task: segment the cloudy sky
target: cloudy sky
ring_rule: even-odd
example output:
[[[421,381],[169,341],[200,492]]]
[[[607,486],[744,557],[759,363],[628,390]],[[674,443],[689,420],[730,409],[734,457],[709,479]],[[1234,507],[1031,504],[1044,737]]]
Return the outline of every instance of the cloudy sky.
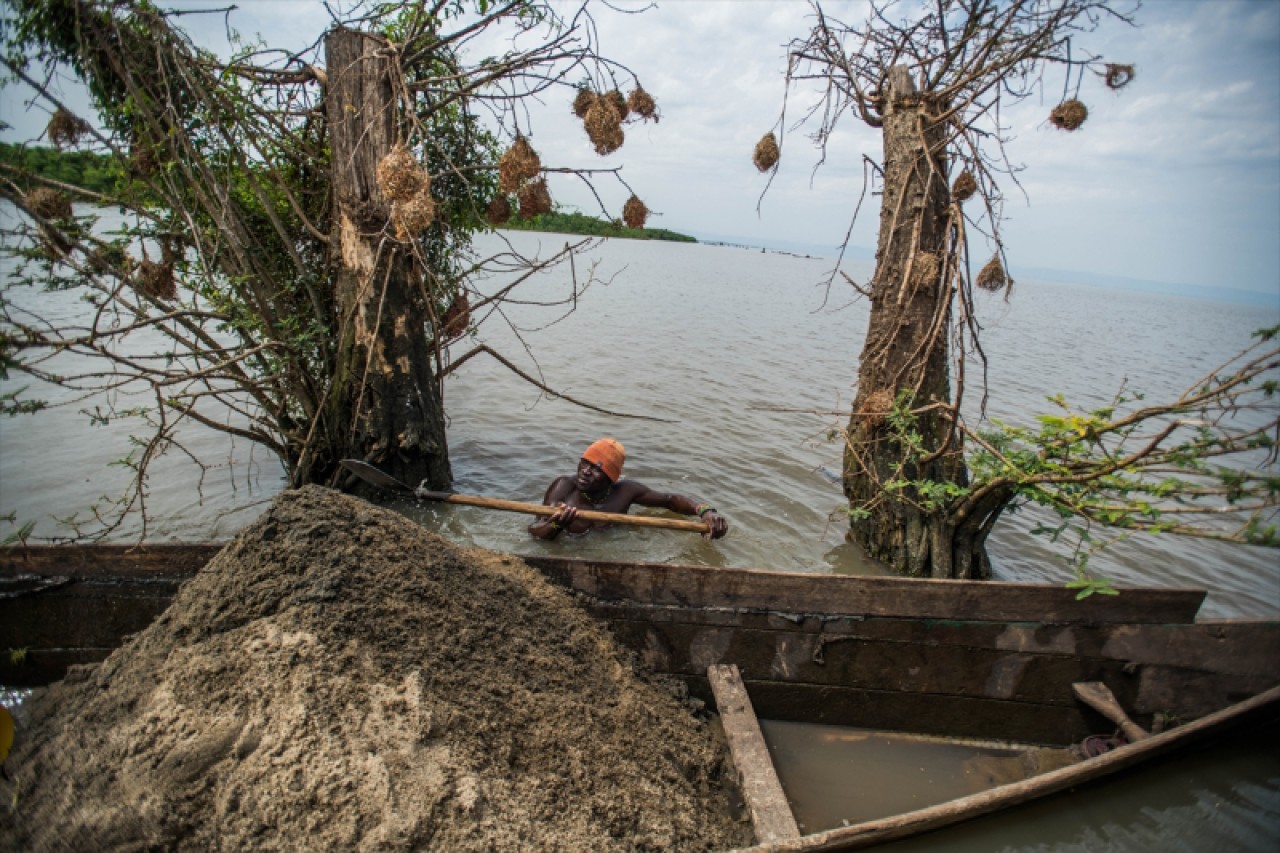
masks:
[[[1005,236],[1013,275],[1039,277],[1054,269],[1102,278],[1123,278],[1249,291],[1280,308],[1280,3],[1275,0],[1149,0],[1137,14],[1138,27],[1111,24],[1081,43],[1110,60],[1137,65],[1136,80],[1119,94],[1087,80],[1081,94],[1091,113],[1079,133],[1064,133],[1045,121],[1062,92],[1061,76],[1048,76],[1043,98],[1034,97],[1004,116],[1014,138],[1008,150],[1025,193],[1006,181]],[[751,164],[752,148],[763,133],[776,127],[782,105],[787,42],[809,31],[810,5],[799,0],[661,0],[653,4],[619,1],[613,8],[646,12],[626,15],[600,5],[594,12],[602,53],[629,68],[659,103],[661,122],[628,126],[626,144],[614,156],[597,157],[568,107],[572,90],[554,93],[528,112],[530,139],[548,167],[622,168],[621,175],[656,215],[649,224],[714,239],[832,254],[845,235],[862,184],[863,156],[879,157],[879,135],[849,117],[834,136],[823,167],[804,129],[786,135],[778,174],[762,200],[766,179]],[[296,49],[315,41],[330,20],[323,4],[309,0],[241,0],[230,21],[244,34],[260,33],[266,43]],[[6,89],[0,117],[15,127],[0,137],[16,141],[44,122],[26,112],[18,92]],[[598,205],[577,179],[553,174],[550,190],[557,202],[598,214]],[[221,15],[179,18],[199,42],[220,50]],[[860,216],[850,242],[862,248],[875,246],[875,201]],[[631,191],[605,176],[597,187],[615,217]],[[862,21],[862,3],[824,2],[829,13],[849,23]],[[167,8],[217,8],[224,3],[161,2]],[[808,95],[795,91],[788,115],[797,116]]]

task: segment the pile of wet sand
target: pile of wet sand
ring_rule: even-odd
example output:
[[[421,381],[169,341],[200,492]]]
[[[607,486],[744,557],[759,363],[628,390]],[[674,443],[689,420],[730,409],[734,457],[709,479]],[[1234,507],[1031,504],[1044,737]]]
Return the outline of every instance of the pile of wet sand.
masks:
[[[0,808],[0,832],[19,849],[200,849],[679,850],[725,849],[751,842],[748,825],[730,815],[722,743],[669,689],[640,675],[604,629],[518,558],[460,549],[391,512],[324,489],[310,487],[285,494],[181,590],[163,617],[98,666],[78,668],[32,703],[25,737],[7,763],[16,785],[16,808]]]

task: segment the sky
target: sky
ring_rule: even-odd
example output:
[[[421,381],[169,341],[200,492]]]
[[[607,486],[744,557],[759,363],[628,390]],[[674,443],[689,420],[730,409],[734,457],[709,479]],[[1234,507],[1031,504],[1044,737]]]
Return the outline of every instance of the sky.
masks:
[[[1057,130],[1046,119],[1062,94],[1062,77],[1050,70],[1043,92],[1004,114],[1021,189],[1006,180],[1003,234],[1013,277],[1054,278],[1097,284],[1157,285],[1171,292],[1211,289],[1280,308],[1280,0],[1148,0],[1136,14],[1137,27],[1114,23],[1080,39],[1081,47],[1138,69],[1134,82],[1119,93],[1087,78],[1080,96],[1090,109],[1088,121],[1075,134]],[[598,157],[569,108],[573,90],[559,89],[529,106],[520,123],[547,167],[618,168],[626,185],[606,175],[597,176],[597,190],[615,217],[633,190],[653,212],[648,224],[714,240],[833,255],[844,238],[863,185],[863,157],[880,158],[880,135],[848,115],[833,136],[823,165],[806,128],[790,129],[813,93],[793,89],[778,171],[771,184],[750,161],[756,140],[779,127],[788,41],[806,35],[813,21],[810,5],[800,0],[659,0],[655,4],[619,0],[593,7],[601,53],[626,67],[658,102],[661,122],[627,125],[627,143],[612,156]],[[308,0],[240,0],[229,21],[243,34],[260,33],[265,43],[296,49],[316,41],[331,20],[323,3]],[[0,118],[12,125],[0,139],[17,142],[38,134],[48,115],[26,108],[22,93],[11,86],[0,92]],[[552,174],[550,193],[562,205],[598,215],[599,205],[578,178]],[[878,198],[868,198],[850,236],[851,256],[869,258],[875,242]],[[223,50],[223,15],[185,15],[178,20],[198,44]],[[849,23],[863,21],[863,2],[826,2],[825,11]],[[159,0],[162,7],[189,10],[225,7],[224,3]],[[980,237],[972,249],[975,259],[990,254]],[[67,85],[69,103],[85,102]],[[635,82],[623,74],[624,92]]]

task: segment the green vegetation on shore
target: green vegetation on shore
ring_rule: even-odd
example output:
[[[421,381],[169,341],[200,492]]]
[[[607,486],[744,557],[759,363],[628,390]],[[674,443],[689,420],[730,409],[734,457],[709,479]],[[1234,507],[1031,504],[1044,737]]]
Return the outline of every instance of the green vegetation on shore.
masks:
[[[556,232],[592,236],[697,243],[694,237],[663,229],[653,228],[630,228],[617,223],[575,212],[555,212],[524,219],[515,217],[500,227],[504,229],[515,230]]]
[[[107,155],[78,151],[62,151],[48,146],[27,146],[0,142],[0,163],[46,178],[99,193],[108,193],[115,189],[121,174],[117,162]],[[695,237],[659,228],[630,228],[621,224],[575,212],[555,212],[526,219],[515,217],[501,227],[512,230],[555,232],[592,236],[697,243]]]
[[[14,144],[0,142],[0,163],[45,178],[99,193],[108,193],[115,189],[121,173],[117,162],[107,155],[78,151],[60,151],[53,147]]]

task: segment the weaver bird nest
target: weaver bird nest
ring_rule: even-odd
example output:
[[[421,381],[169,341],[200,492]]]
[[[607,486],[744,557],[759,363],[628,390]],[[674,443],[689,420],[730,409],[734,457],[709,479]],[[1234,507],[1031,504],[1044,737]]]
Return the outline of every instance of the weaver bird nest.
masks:
[[[594,92],[585,87],[579,87],[572,103],[572,112],[580,119],[585,118],[588,111],[598,97]]]
[[[517,136],[515,141],[499,160],[499,192],[510,193],[518,191],[524,183],[540,175],[541,167],[540,157],[523,136]]]
[[[441,334],[442,343],[447,344],[452,342],[463,336],[468,330],[471,320],[471,312],[465,292],[459,289],[441,319],[442,335]]]
[[[873,392],[863,399],[858,409],[859,421],[868,432],[879,428],[886,422],[887,416],[892,410],[894,402],[894,394],[887,388]]]
[[[643,88],[638,87],[628,95],[627,104],[631,112],[646,120],[651,119],[657,120],[656,101]]]
[[[619,90],[615,89],[606,93],[602,96],[609,104],[613,106],[618,115],[620,121],[624,121],[628,118],[630,111],[626,97]]]
[[[773,168],[778,162],[780,153],[776,138],[773,132],[768,132],[760,139],[755,148],[753,156],[753,161],[757,169],[761,172],[766,172]]]
[[[45,130],[49,140],[58,150],[66,146],[73,146],[78,143],[82,135],[90,131],[90,125],[84,120],[79,118],[64,108],[59,107],[52,116]]]
[[[954,182],[951,190],[952,198],[957,202],[962,203],[973,196],[978,189],[978,185],[972,173],[966,169],[958,176]]]
[[[485,217],[486,221],[495,226],[504,224],[509,221],[512,213],[511,205],[507,197],[503,195],[498,195],[493,198],[486,208]]]
[[[526,219],[543,214],[550,213],[552,209],[552,201],[544,179],[540,178],[535,181],[531,181],[521,188],[518,194],[519,212],[521,217]]]
[[[394,202],[392,206],[391,215],[396,227],[396,237],[402,241],[408,241],[431,225],[436,215],[436,204],[428,192],[421,192],[406,199]]]
[[[648,217],[649,211],[645,204],[637,196],[633,195],[627,200],[623,208],[623,220],[628,227],[638,229],[643,228]]]
[[[71,219],[72,215],[72,205],[70,199],[62,193],[51,188],[39,187],[28,192],[25,198],[26,206],[35,214],[45,220]]]
[[[1013,282],[1008,276],[997,254],[993,256],[979,272],[976,282],[977,286],[985,290],[993,292],[1008,288]]]
[[[1063,102],[1053,109],[1048,120],[1056,127],[1069,131],[1073,131],[1079,128],[1087,118],[1088,112],[1086,106],[1078,100],[1070,99]]]
[[[170,264],[158,263],[144,259],[139,265],[131,281],[132,287],[140,294],[158,300],[171,300],[177,298],[177,289],[173,266]]]
[[[597,153],[602,156],[608,155],[619,149],[625,141],[625,136],[621,126],[621,116],[615,105],[606,97],[598,97],[589,108],[584,118],[584,127]]]
[[[404,146],[397,144],[376,166],[376,179],[379,187],[385,197],[392,202],[401,202],[430,192],[430,175]]]
[[[1113,90],[1118,90],[1128,85],[1134,78],[1136,72],[1134,65],[1120,64],[1107,64],[1104,76],[1104,80],[1107,87]]]

